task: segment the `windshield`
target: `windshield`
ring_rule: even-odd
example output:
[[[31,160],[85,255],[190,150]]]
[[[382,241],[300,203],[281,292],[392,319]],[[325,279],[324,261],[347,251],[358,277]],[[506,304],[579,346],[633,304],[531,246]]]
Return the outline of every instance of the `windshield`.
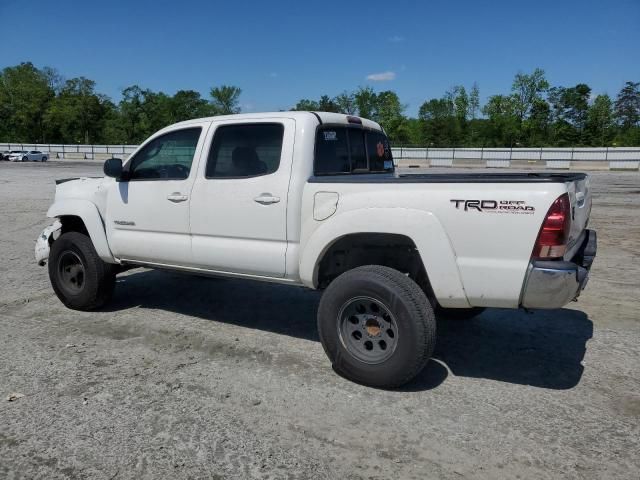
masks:
[[[394,172],[394,167],[391,149],[387,137],[381,131],[345,126],[327,126],[317,130],[316,141],[314,171],[316,175],[360,173]]]

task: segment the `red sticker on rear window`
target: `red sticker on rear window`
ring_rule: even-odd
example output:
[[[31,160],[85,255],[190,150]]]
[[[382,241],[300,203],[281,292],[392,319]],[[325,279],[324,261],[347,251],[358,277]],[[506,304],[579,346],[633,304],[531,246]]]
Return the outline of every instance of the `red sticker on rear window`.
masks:
[[[384,146],[382,142],[378,142],[376,146],[377,153],[378,157],[383,157],[385,152],[385,150]]]

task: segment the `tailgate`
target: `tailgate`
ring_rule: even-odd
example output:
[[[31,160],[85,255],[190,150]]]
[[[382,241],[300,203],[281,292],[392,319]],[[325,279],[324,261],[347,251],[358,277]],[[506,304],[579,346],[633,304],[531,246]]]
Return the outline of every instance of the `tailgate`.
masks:
[[[570,200],[572,221],[571,226],[565,259],[571,259],[582,242],[589,219],[592,204],[589,175],[583,178],[573,180],[567,183],[567,189]]]

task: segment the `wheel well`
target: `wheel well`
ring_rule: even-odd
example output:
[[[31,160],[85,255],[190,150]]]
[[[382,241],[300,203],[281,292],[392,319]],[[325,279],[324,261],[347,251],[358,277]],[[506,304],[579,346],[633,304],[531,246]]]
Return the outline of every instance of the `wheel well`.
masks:
[[[431,301],[435,303],[435,297],[421,258],[415,244],[409,237],[397,234],[381,233],[360,233],[345,236],[334,242],[324,254],[318,265],[317,284],[319,288],[326,288],[331,281],[343,273],[354,268],[365,265],[380,265],[393,268],[407,275],[417,283]]]
[[[62,224],[61,234],[69,232],[77,232],[82,233],[89,236],[88,231],[81,217],[69,215],[61,216],[60,215],[59,219]]]

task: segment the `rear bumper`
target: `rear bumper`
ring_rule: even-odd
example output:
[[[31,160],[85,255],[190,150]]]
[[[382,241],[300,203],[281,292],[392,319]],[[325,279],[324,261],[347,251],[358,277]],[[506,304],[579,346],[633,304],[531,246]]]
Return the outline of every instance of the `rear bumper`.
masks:
[[[590,269],[596,254],[597,246],[597,239],[595,230],[586,230],[584,239],[580,248],[570,261],[547,261],[533,260],[529,266],[521,297],[521,307],[527,308],[546,309],[560,308],[578,297],[587,284]]]

